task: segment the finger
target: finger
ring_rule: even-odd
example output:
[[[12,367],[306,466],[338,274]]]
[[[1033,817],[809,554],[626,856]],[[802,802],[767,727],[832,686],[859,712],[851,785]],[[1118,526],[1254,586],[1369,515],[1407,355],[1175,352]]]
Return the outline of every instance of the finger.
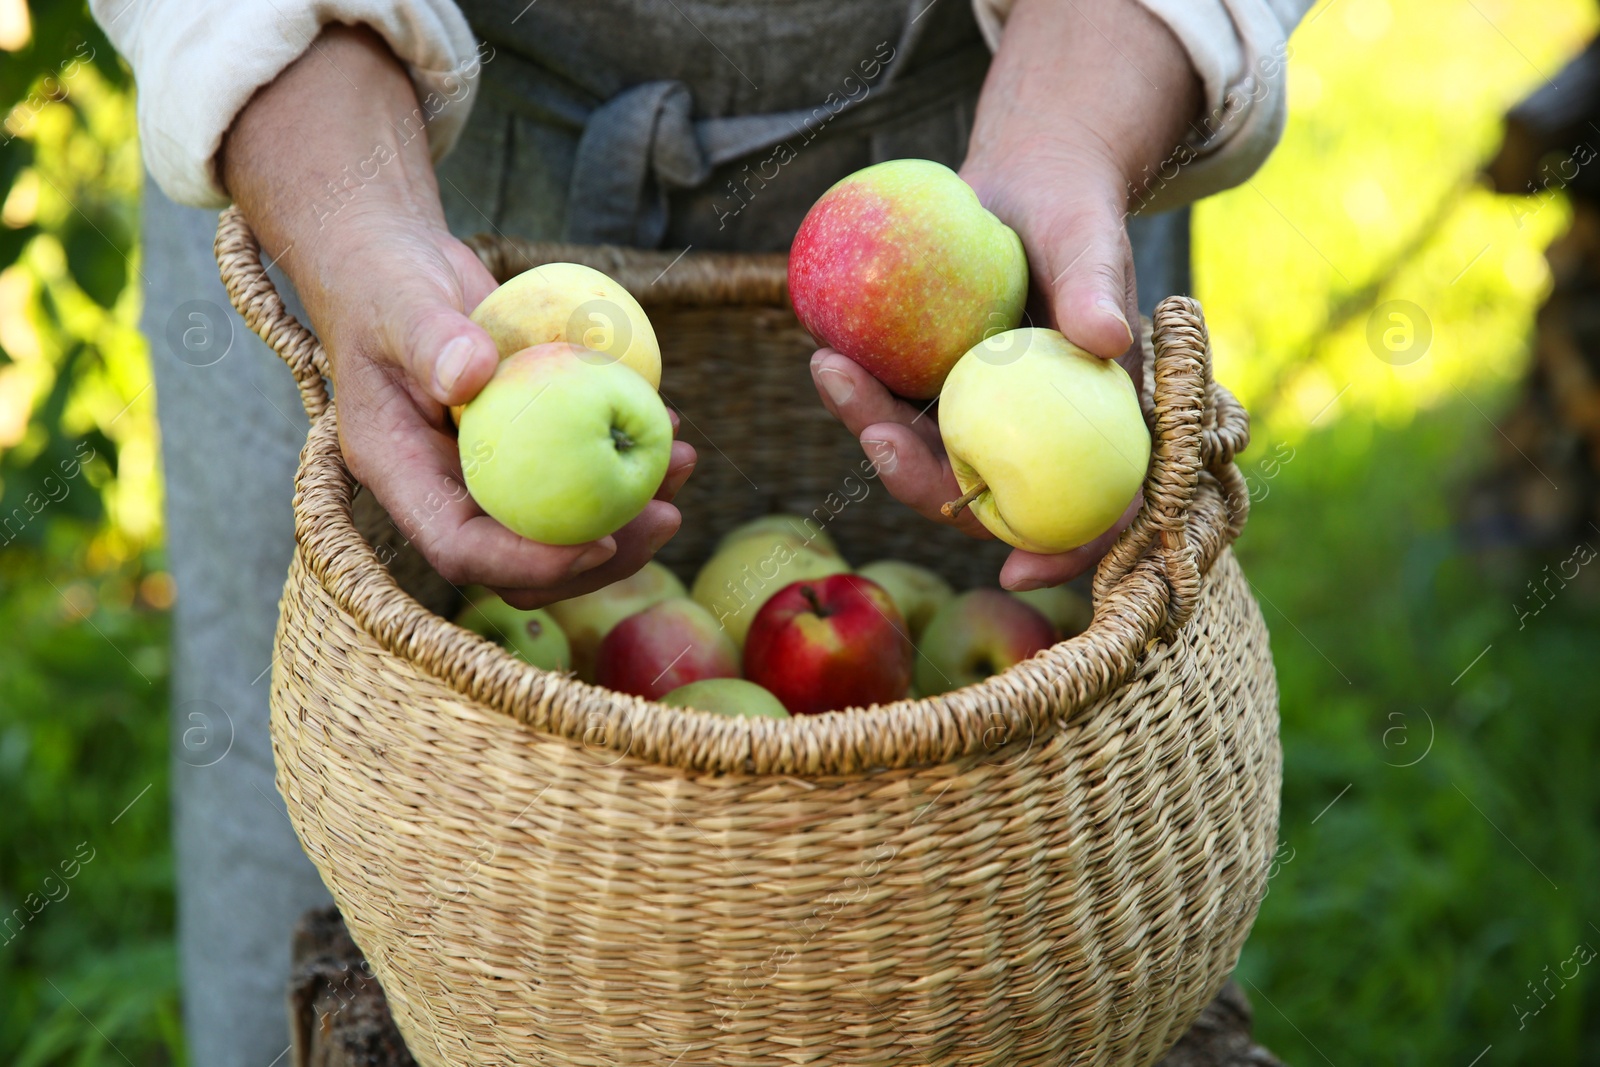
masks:
[[[1015,549],[1001,569],[1000,583],[1004,589],[1022,591],[1061,584],[1079,576],[1095,566],[1136,516],[1143,501],[1142,491],[1134,499],[1114,526],[1087,544],[1063,553],[1046,555]]]
[[[1130,297],[1132,290],[1131,254],[1122,211],[1108,196],[1064,204],[1035,227],[1028,248],[1057,329],[1077,346],[1103,358],[1119,358],[1131,348],[1136,336],[1131,324],[1137,321],[1137,305]]]
[[[406,311],[386,329],[386,350],[397,359],[415,385],[426,395],[442,405],[462,404],[475,397],[492,376],[499,362],[499,353],[488,333],[472,321],[459,309],[437,296],[430,298],[406,299]]]
[[[826,408],[852,433],[859,437],[867,426],[880,423],[896,423],[912,427],[933,448],[942,451],[935,419],[928,412],[931,402],[914,405],[896,396],[860,365],[832,349],[822,349],[813,355],[811,368],[814,384]]]
[[[671,502],[690,476],[697,463],[697,454],[694,447],[685,442],[674,442],[667,471],[654,499]]]
[[[954,525],[971,536],[987,540],[992,536],[969,510],[963,510],[954,521],[944,516],[940,509],[943,504],[960,496],[962,491],[942,454],[936,454],[920,436],[910,428],[896,423],[878,423],[865,428],[861,438],[862,448],[876,468],[881,482],[894,498],[912,508],[925,518],[946,525]]]
[[[548,589],[494,588],[494,592],[514,607],[529,610],[588,593],[621,580],[637,572],[666,544],[681,526],[681,515],[674,506],[657,499],[648,504],[643,512],[615,534],[618,550],[609,560],[560,585]]]

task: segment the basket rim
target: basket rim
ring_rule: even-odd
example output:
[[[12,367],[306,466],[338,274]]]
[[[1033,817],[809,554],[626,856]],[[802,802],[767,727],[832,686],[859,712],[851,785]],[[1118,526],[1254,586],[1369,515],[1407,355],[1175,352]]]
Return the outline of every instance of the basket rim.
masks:
[[[1202,577],[1239,534],[1248,510],[1248,493],[1232,457],[1248,443],[1248,417],[1235,398],[1211,379],[1209,342],[1197,302],[1172,296],[1157,308],[1147,365],[1153,365],[1152,464],[1140,513],[1098,566],[1093,620],[1088,630],[974,685],[936,696],[781,720],[732,718],[660,704],[534,667],[493,643],[430,611],[402,589],[353,521],[354,480],[339,451],[336,407],[326,394],[326,355],[313,336],[289,314],[260,266],[260,249],[241,214],[230,208],[219,226],[216,251],[230,295],[246,320],[294,369],[312,424],[297,473],[294,501],[297,553],[307,572],[371,638],[454,691],[541,733],[624,758],[693,772],[818,777],[940,764],[975,755],[993,756],[1024,740],[1031,744],[1122,684],[1139,668],[1150,642],[1187,624],[1200,594]],[[672,290],[652,294],[652,303],[783,305],[783,289],[774,285],[775,257],[714,253],[695,259]],[[629,291],[671,254],[540,245],[486,237],[471,242],[498,277],[524,262],[595,261],[606,263]]]

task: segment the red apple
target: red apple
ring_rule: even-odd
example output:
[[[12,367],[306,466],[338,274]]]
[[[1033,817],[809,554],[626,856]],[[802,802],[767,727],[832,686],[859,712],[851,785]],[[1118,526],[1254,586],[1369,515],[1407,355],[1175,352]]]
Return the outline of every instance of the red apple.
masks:
[[[597,656],[596,681],[609,688],[655,700],[680,687],[696,681],[713,678],[736,678],[739,674],[738,649],[710,613],[688,598],[675,598],[659,602],[619,622],[602,640]]]
[[[890,702],[905,696],[910,680],[913,650],[903,621],[890,596],[879,584],[858,575],[848,573],[790,583],[771,597],[754,617],[744,648],[745,677],[771,691],[792,714],[815,714],[830,710]]]
[[[996,589],[977,589],[947,600],[928,624],[919,642],[916,669],[917,692],[924,697],[972,685],[1052,646],[1056,640],[1056,629],[1042,613],[1012,594]]]
[[[1021,322],[1029,278],[1025,253],[1018,235],[981,205],[972,188],[946,166],[926,160],[902,159],[876,164],[841,180],[823,195],[804,218],[791,245],[788,280],[793,306],[802,324],[818,340],[853,359],[899,395],[920,399],[936,397],[955,362],[986,337],[1013,329]]]

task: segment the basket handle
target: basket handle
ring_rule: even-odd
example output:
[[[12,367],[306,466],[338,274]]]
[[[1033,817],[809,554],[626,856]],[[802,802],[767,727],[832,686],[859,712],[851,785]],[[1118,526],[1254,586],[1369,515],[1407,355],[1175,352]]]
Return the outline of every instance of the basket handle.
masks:
[[[1099,564],[1093,584],[1096,605],[1105,604],[1111,589],[1128,577],[1147,553],[1160,561],[1168,591],[1166,633],[1180,629],[1193,614],[1206,561],[1198,559],[1190,526],[1209,520],[1195,505],[1203,477],[1217,482],[1224,509],[1225,541],[1230,542],[1240,533],[1248,514],[1249,495],[1232,458],[1249,444],[1249,416],[1229,390],[1214,381],[1208,332],[1197,300],[1175,295],[1160,301],[1155,311],[1146,360],[1153,378],[1147,415],[1153,438],[1152,462],[1144,486],[1144,506]]]
[[[1188,297],[1168,297],[1157,306],[1146,348],[1153,384],[1148,384],[1148,418],[1154,440],[1151,466],[1144,485],[1145,504],[1099,565],[1094,581],[1095,603],[1103,604],[1112,588],[1129,577],[1146,554],[1159,559],[1168,591],[1166,631],[1179,629],[1192,614],[1207,561],[1197,558],[1190,525],[1214,521],[1211,510],[1194,506],[1203,477],[1217,481],[1225,508],[1226,542],[1239,535],[1248,512],[1248,492],[1232,458],[1249,443],[1248,416],[1232,394],[1213,380],[1208,334],[1198,302]],[[787,303],[786,258],[780,254],[747,255],[727,253],[678,254],[613,247],[549,244],[482,235],[467,241],[498,281],[545,262],[580,262],[608,273],[644,304],[781,306]],[[221,275],[231,300],[248,325],[283,359],[294,375],[307,414],[314,422],[329,408],[331,376],[327,354],[317,338],[286,308],[262,262],[260,245],[238,206],[222,212],[214,246]]]
[[[288,366],[295,378],[307,416],[315,422],[329,406],[331,372],[326,352],[316,337],[287,308],[262,263],[260,244],[237,204],[221,212],[214,247],[220,273],[231,302],[247,324]]]

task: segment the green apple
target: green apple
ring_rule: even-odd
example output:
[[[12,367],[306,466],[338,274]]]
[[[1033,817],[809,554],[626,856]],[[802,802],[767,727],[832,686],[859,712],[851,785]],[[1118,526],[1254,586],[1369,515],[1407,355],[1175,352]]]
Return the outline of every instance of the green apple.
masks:
[[[552,671],[568,671],[572,664],[571,646],[563,629],[546,610],[522,610],[511,606],[489,591],[481,590],[456,618],[458,624],[506,647],[520,658],[540,669]]]
[[[800,321],[816,339],[850,357],[897,394],[922,400],[938,396],[946,375],[968,349],[988,335],[1014,328],[1021,321],[1029,283],[1026,254],[1019,235],[983,206],[972,188],[947,166],[925,159],[897,159],[876,164],[846,177],[829,189],[806,214],[790,246],[788,277],[793,306]]]
[[[886,590],[907,623],[913,641],[917,640],[940,606],[953,595],[953,589],[939,575],[924,567],[897,560],[879,560],[859,568],[857,573],[876,582]]]
[[[595,591],[550,605],[547,610],[565,631],[571,645],[573,666],[580,679],[593,682],[599,646],[607,634],[622,620],[665,600],[688,596],[685,587],[673,573],[660,563],[651,561],[634,574]]]
[[[619,362],[638,372],[654,388],[659,388],[662,369],[659,346],[650,321],[634,297],[610,277],[590,267],[573,263],[549,263],[530,269],[500,285],[474,309],[469,317],[489,334],[503,360],[528,347],[551,342],[568,342],[588,348],[591,362]],[[451,414],[459,426],[463,405],[452,406]]]
[[[1049,620],[1056,631],[1058,639],[1066,639],[1084,632],[1090,625],[1093,615],[1092,606],[1086,598],[1067,586],[1054,586],[1011,593],[1040,612]]]
[[[820,550],[787,529],[769,529],[732,539],[720,547],[704,565],[692,585],[690,596],[717,619],[741,649],[758,609],[775,593],[792,582],[815,579],[850,571],[848,564],[834,553]]]
[[[976,683],[1001,672],[1055,643],[1055,629],[1042,614],[1016,597],[997,589],[976,589],[948,600],[930,621],[919,644],[915,667],[915,687],[922,696],[930,696]]]
[[[940,399],[939,422],[942,438],[963,497],[946,506],[949,514],[967,504],[990,532],[1012,546],[1036,553],[1058,553],[1083,545],[1108,530],[1126,510],[1145,478],[1152,445],[1133,382],[1117,361],[1097,358],[1071,344],[1056,330],[1027,328],[990,337],[964,355],[949,375]]]
[[[459,447],[467,491],[485,512],[524,538],[555,545],[576,545],[610,535],[640,513],[660,486],[669,464],[673,435],[670,417],[656,392],[642,376],[620,363],[595,364],[587,359],[588,350],[573,344],[553,343],[526,349],[501,362],[491,380],[461,413]]]
[[[749,717],[790,718],[789,713],[769,691],[752,682],[737,678],[713,678],[694,682],[678,687],[660,698],[661,703],[678,707],[695,709],[733,717]]]
[[[742,524],[724,536],[718,544],[718,550],[746,537],[769,535],[775,533],[791,534],[812,549],[844,558],[835,541],[815,520],[795,515],[778,513],[764,516]]]

